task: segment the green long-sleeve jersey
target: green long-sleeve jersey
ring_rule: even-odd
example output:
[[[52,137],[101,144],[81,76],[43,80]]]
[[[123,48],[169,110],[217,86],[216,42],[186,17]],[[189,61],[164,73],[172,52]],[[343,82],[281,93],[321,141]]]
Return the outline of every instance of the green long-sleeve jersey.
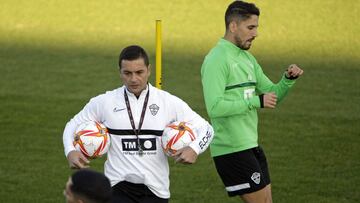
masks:
[[[258,129],[257,131],[258,122],[257,109],[261,108],[260,95],[269,92],[276,92],[278,103],[287,93],[289,89],[296,81],[287,79],[284,74],[279,82],[275,84],[264,74],[261,67],[253,56],[248,52],[239,48],[232,43],[224,39],[220,39],[216,46],[206,56],[201,69],[201,75],[205,102],[207,111],[212,123],[215,132],[215,136],[210,146],[211,156],[218,156],[244,150],[258,146]]]

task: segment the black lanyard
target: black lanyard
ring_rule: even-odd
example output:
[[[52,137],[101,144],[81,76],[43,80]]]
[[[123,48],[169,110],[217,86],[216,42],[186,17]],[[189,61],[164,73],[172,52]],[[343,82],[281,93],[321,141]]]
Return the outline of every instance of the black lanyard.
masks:
[[[143,122],[145,115],[147,105],[149,97],[149,87],[144,101],[144,102],[140,119],[138,129],[136,129],[135,124],[132,113],[131,109],[130,104],[127,93],[126,92],[126,88],[124,88],[124,93],[125,101],[127,108],[127,110],[131,124],[133,130],[137,138],[137,143],[140,155],[142,155],[142,151],[143,151],[140,141],[139,136]]]

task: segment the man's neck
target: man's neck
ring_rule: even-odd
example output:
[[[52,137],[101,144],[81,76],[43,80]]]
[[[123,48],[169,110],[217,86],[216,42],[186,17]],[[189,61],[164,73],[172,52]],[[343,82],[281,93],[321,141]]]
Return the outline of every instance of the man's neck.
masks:
[[[226,32],[223,38],[224,39],[234,44],[235,46],[236,44],[234,38],[230,33]]]
[[[139,93],[135,93],[131,92],[126,86],[127,91],[133,94],[134,94],[134,95],[138,100],[143,91],[144,91],[149,87],[148,83],[143,90],[142,89]]]

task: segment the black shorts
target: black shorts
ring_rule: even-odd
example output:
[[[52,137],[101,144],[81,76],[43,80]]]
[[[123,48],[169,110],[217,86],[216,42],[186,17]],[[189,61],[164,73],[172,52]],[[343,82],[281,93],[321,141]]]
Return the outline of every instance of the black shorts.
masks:
[[[213,157],[217,171],[223,182],[225,186],[229,196],[242,195],[247,193],[251,193],[259,190],[263,188],[270,183],[270,179],[268,167],[265,155],[261,147],[257,147],[246,150],[229,154]]]
[[[157,196],[153,193],[151,191],[146,185],[142,184],[135,184],[130,182],[124,181],[122,181],[112,187],[113,191],[113,203],[168,203],[168,199],[164,199]]]

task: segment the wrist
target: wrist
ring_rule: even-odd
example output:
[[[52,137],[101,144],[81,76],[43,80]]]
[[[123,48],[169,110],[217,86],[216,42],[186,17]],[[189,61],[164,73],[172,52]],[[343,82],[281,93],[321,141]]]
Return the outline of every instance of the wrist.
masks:
[[[264,108],[264,94],[260,94],[262,95],[259,95],[260,104],[260,108]]]
[[[189,146],[197,155],[200,154],[200,146],[199,148],[196,142],[192,142]]]
[[[284,73],[285,78],[290,80],[294,80],[298,78],[298,76],[294,77],[294,76],[289,75],[287,71],[285,71],[285,75]]]

